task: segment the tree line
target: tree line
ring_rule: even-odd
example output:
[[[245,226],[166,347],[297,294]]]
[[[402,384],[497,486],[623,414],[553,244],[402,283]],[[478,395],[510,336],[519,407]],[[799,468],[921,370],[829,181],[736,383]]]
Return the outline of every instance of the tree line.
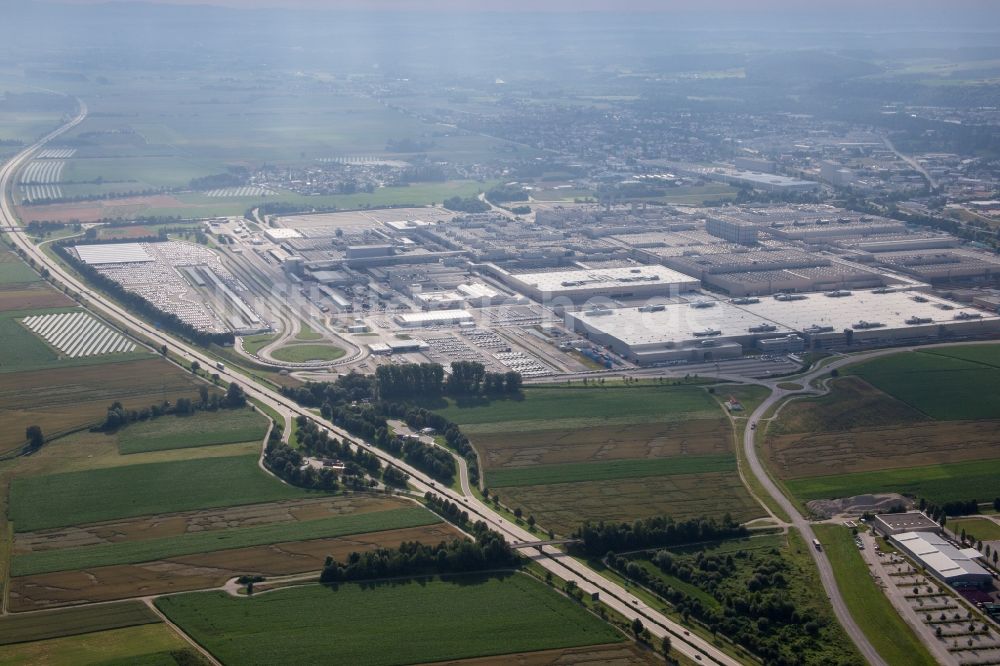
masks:
[[[352,552],[344,562],[328,557],[320,577],[321,583],[328,583],[408,576],[459,573],[503,569],[519,568],[521,563],[520,556],[507,544],[502,535],[491,530],[480,520],[471,529],[475,540],[457,539],[431,546],[418,542],[405,542],[395,549],[381,548],[365,552]]]
[[[579,539],[580,543],[570,544],[571,550],[587,555],[601,555],[610,551],[619,552],[719,540],[746,536],[748,532],[744,526],[737,522],[727,513],[721,520],[713,518],[700,518],[677,521],[670,517],[659,516],[636,520],[632,523],[607,524],[602,521],[596,524],[587,521],[572,534],[572,538]]]
[[[443,435],[447,446],[463,457],[467,465],[470,483],[477,486],[479,479],[478,455],[468,438],[461,431],[459,426],[438,413],[419,407],[415,407],[402,403],[382,403],[379,408],[390,417],[401,419],[412,429],[417,431],[430,427]]]
[[[229,386],[225,395],[209,390],[207,386],[199,386],[199,400],[193,400],[185,396],[177,398],[174,403],[166,401],[138,409],[128,409],[119,401],[115,401],[108,407],[104,421],[93,430],[97,431],[112,432],[131,423],[149,420],[172,414],[180,416],[193,414],[198,411],[216,411],[220,409],[235,409],[244,408],[247,403],[243,388],[233,381]]]

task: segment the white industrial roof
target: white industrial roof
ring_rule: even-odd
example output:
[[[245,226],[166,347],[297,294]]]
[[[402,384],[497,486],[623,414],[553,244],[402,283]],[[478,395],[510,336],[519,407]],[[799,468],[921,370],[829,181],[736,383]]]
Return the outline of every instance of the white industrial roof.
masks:
[[[751,335],[749,328],[770,324],[776,328],[772,331],[764,331],[769,335],[791,334],[792,329],[779,324],[772,324],[763,318],[725,302],[719,301],[710,307],[697,307],[691,303],[667,304],[659,311],[642,311],[636,307],[606,310],[607,314],[589,315],[585,312],[576,312],[569,315],[578,319],[590,328],[611,336],[632,347],[707,339],[721,339]],[[696,336],[707,329],[717,330],[721,332],[714,336]]]
[[[265,234],[272,239],[283,239],[300,238],[304,236],[297,230],[290,228],[265,228]]]
[[[934,570],[941,578],[950,578],[967,575],[990,577],[989,573],[975,561],[982,555],[975,549],[959,549],[937,534],[928,532],[905,532],[892,538],[929,568]]]
[[[445,309],[422,312],[404,313],[397,315],[398,320],[407,323],[427,323],[446,322],[462,320],[472,320],[472,315],[465,310],[457,309]]]
[[[613,289],[641,285],[656,284],[666,286],[674,284],[700,284],[699,279],[660,265],[643,265],[639,266],[599,269],[578,269],[574,270],[518,274],[514,278],[547,293],[567,293],[575,291],[587,291],[597,289]]]
[[[115,263],[131,263],[150,262],[154,260],[140,243],[116,243],[110,244],[77,245],[75,248],[81,260],[86,264],[95,265]]]
[[[918,295],[927,302],[918,302],[912,299],[918,294],[912,292],[894,292],[878,294],[868,290],[856,290],[846,297],[832,298],[822,293],[800,294],[807,297],[803,300],[779,301],[772,297],[760,297],[760,303],[734,306],[762,318],[799,331],[814,326],[831,326],[835,332],[840,333],[861,321],[885,324],[876,330],[903,329],[913,327],[905,321],[915,317],[921,319],[930,319],[932,324],[954,323],[959,314],[977,315],[984,320],[995,320],[999,317],[974,308],[954,303],[925,294]],[[941,308],[949,305],[952,309]]]

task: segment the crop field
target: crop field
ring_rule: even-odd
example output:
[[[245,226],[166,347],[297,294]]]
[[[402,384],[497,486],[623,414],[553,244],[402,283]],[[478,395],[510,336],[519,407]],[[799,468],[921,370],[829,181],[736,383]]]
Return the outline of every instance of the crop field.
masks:
[[[707,516],[721,516],[728,511],[736,520],[744,521],[761,517],[766,514],[749,494],[735,473],[715,473],[666,476],[530,486],[512,486],[498,490],[502,502],[513,509],[520,507],[526,516],[533,515],[543,528],[553,529],[558,534],[569,534],[585,520],[624,521],[667,514],[679,520]]]
[[[852,374],[834,381],[830,395],[789,403],[768,429],[762,450],[770,468],[783,479],[791,492],[804,501],[880,492],[899,492],[942,502],[958,499],[992,498],[1000,459],[1000,442],[995,435],[1000,425],[1000,401],[994,387],[1000,384],[1000,345],[970,345],[901,353],[876,359],[847,370]]]
[[[878,471],[789,479],[785,483],[794,495],[805,500],[848,497],[873,492],[895,492],[924,498],[931,502],[941,504],[957,499],[991,499],[997,495],[997,480],[1000,476],[1000,458],[996,459],[947,464],[937,464],[920,467],[889,469]]]
[[[120,430],[118,434],[119,450],[124,455],[152,451],[196,447],[240,442],[261,441],[266,433],[268,425],[267,419],[257,412],[249,409],[224,409],[213,412],[200,412],[185,416],[165,416],[154,420],[132,424]]]
[[[41,281],[41,277],[18,257],[17,255],[10,251],[5,249],[0,249],[0,284],[5,285],[37,282]]]
[[[557,465],[545,465],[494,470],[489,473],[489,483],[492,488],[549,484],[572,483],[661,476],[699,474],[721,472],[735,472],[737,459],[732,455],[714,456],[688,456],[652,459],[616,460],[587,463],[572,463]]]
[[[885,661],[891,664],[906,664],[916,666],[933,666],[936,662],[909,626],[900,616],[882,591],[877,587],[867,566],[860,555],[849,530],[839,525],[816,525],[814,529],[832,566],[837,584],[851,613],[862,630]]]
[[[852,371],[876,387],[936,420],[969,420],[1000,417],[1000,394],[994,388],[1000,384],[1000,367],[971,359],[979,353],[988,358],[995,358],[995,354],[987,348],[967,347],[964,353],[965,358],[937,353],[911,352],[875,359],[855,367]]]
[[[479,432],[479,426],[464,427],[463,431],[475,433],[475,444],[488,468],[494,473],[507,468],[582,462],[600,462],[618,459],[649,459],[674,456],[720,455],[731,451],[732,430],[728,420],[722,418],[669,421],[574,428],[549,429],[547,423],[535,422],[536,430],[513,430],[506,432]]]
[[[326,519],[344,516],[354,516],[403,508],[411,508],[413,504],[389,496],[370,494],[350,494],[247,505],[126,519],[85,526],[63,528],[16,534],[13,553],[19,554],[69,548],[75,548],[207,533],[217,531]]]
[[[0,313],[11,311],[25,311],[69,308],[75,305],[73,301],[62,293],[51,288],[47,283],[39,282],[33,282],[14,284],[4,284],[0,281]],[[0,263],[0,273],[4,269]]]
[[[86,312],[66,313],[28,316],[22,319],[21,323],[69,358],[73,358],[111,354],[128,353],[136,350],[136,345],[121,334],[110,328]]]
[[[271,356],[277,360],[292,363],[299,363],[311,361],[331,361],[343,357],[345,352],[342,348],[331,345],[303,344],[290,344],[271,351]]]
[[[732,428],[712,395],[704,387],[647,384],[633,387],[576,387],[554,386],[525,388],[523,400],[509,399],[463,406],[451,401],[440,412],[460,425],[482,457],[486,486],[499,493],[504,504],[534,516],[541,527],[566,535],[586,520],[626,520],[664,514],[678,519],[730,513],[738,519],[752,519],[764,514],[743,486],[736,471]]]
[[[95,607],[66,609],[43,613],[18,615],[6,615],[0,619],[0,645],[9,645],[13,643],[36,641],[126,627],[157,623],[161,621],[148,607],[139,602],[127,601],[119,604],[111,604]]]
[[[141,563],[88,568],[84,570],[55,572],[11,578],[10,587],[10,606],[19,611],[90,602],[110,601],[144,595],[169,593],[218,587],[234,577],[246,574],[276,576],[319,571],[328,555],[344,561],[352,552],[363,552],[382,547],[395,548],[405,542],[419,541],[433,544],[456,538],[461,534],[449,524],[439,522],[429,525],[333,538],[321,538],[184,555]]]
[[[29,531],[103,521],[135,516],[289,499],[303,496],[304,491],[283,485],[258,468],[256,455],[223,458],[208,458],[144,464],[40,476],[15,478],[11,486],[9,515],[17,531]]]
[[[202,656],[165,624],[159,623],[115,629],[8,646],[3,649],[2,664],[19,665],[104,664],[142,664],[150,666],[171,666],[178,663],[174,658],[174,654],[192,666],[200,666],[205,663]]]
[[[250,599],[236,599],[214,592],[160,598],[156,604],[167,616],[225,663],[265,662],[320,663],[329,652],[330,645],[336,645],[339,661],[360,666],[387,666],[617,642],[623,637],[603,622],[539,582],[522,575],[499,577],[470,576],[387,584],[344,584],[332,589],[316,585],[266,593]],[[379,640],[372,641],[370,627],[379,626]]]
[[[279,543],[321,538],[331,538],[349,535],[424,526],[440,522],[436,515],[421,507],[410,506],[386,511],[259,526],[191,533],[184,535],[44,551],[15,555],[11,569],[11,576],[22,576],[42,573],[146,562],[188,555]]]
[[[199,383],[189,375],[157,358],[147,359],[12,372],[0,372],[0,449],[22,444],[25,427],[34,424],[44,424],[44,432],[49,435],[100,422],[105,416],[107,407],[117,399],[130,408],[139,408],[184,396],[196,398]],[[33,337],[28,331],[17,325],[24,334]],[[17,344],[22,344],[24,339],[14,338]],[[40,340],[34,339],[40,345],[45,345]],[[8,350],[12,341],[7,339]]]

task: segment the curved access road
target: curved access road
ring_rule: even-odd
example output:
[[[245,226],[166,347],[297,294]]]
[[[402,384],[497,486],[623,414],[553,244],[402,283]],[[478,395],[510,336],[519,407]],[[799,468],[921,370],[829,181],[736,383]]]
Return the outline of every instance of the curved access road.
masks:
[[[0,169],[0,226],[11,227],[11,241],[39,266],[48,269],[51,282],[64,285],[78,293],[81,304],[111,321],[120,323],[126,332],[155,347],[166,345],[171,352],[185,363],[198,362],[202,367],[215,369],[217,360],[203,350],[147,325],[145,321],[87,285],[60,264],[44,253],[16,229],[18,223],[9,191],[17,170],[48,142],[82,122],[88,111],[81,100],[79,114],[63,126],[22,151]],[[531,556],[538,564],[558,577],[576,583],[585,594],[599,594],[602,601],[628,620],[640,619],[655,638],[670,636],[675,650],[697,663],[739,666],[739,661],[631,595],[626,589],[608,580],[588,567],[551,546],[539,548]],[[535,535],[503,518],[476,498],[439,485],[429,476],[368,443],[356,438],[263,384],[228,367],[216,370],[222,381],[240,383],[249,398],[260,401],[286,419],[302,415],[315,421],[336,436],[374,454],[385,464],[398,468],[410,475],[410,485],[419,493],[431,492],[463,506],[474,520],[481,520],[512,544],[537,540]]]

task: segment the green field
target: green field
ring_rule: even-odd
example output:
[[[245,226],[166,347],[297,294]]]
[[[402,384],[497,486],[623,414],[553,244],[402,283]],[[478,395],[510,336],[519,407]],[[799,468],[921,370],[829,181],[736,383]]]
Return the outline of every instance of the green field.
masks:
[[[1000,367],[984,363],[984,359],[996,363],[997,351],[984,346],[952,348],[943,353],[917,352],[903,353],[869,361],[851,369],[851,373],[859,375],[871,384],[937,420],[974,420],[1000,417],[1000,392],[995,391],[1000,382]]]
[[[190,666],[201,666],[206,663],[201,655],[164,623],[128,627],[7,646],[0,655],[0,663],[5,666],[49,664],[56,665],[65,664],[103,666],[175,666],[180,663]]]
[[[959,359],[990,366],[1000,368],[1000,344],[985,344],[981,345],[965,345],[931,349],[925,350],[924,353],[951,358]]]
[[[41,281],[41,277],[15,254],[7,250],[0,250],[0,285],[29,283]]]
[[[550,424],[554,421],[576,421],[582,425],[603,420],[634,422],[638,419],[657,420],[674,417],[697,418],[703,416],[718,416],[720,408],[704,388],[693,386],[663,386],[647,385],[635,387],[619,386],[587,387],[581,386],[575,387],[525,387],[523,400],[499,400],[466,406],[452,402],[445,408],[438,410],[445,417],[463,426],[477,426],[483,424],[503,424],[508,428],[513,423],[525,421],[540,421]],[[470,433],[477,429],[462,428]]]
[[[490,470],[488,476],[489,485],[493,488],[547,484],[572,483],[630,478],[736,471],[736,458],[730,455],[709,456],[696,456],[655,459],[614,460],[588,463],[572,463],[557,465],[538,465],[529,467],[494,469]]]
[[[909,626],[899,615],[884,594],[876,585],[854,542],[850,531],[838,525],[816,525],[814,529],[833,568],[837,584],[854,619],[878,652],[890,664],[904,664],[908,666],[933,666],[937,662],[928,652]]]
[[[312,328],[308,323],[302,322],[300,330],[295,337],[296,340],[301,341],[316,341],[320,340],[324,337]]]
[[[331,345],[299,344],[294,344],[280,347],[270,352],[271,357],[277,360],[292,363],[299,363],[311,361],[330,361],[338,359],[344,356],[345,352],[342,348]]]
[[[15,555],[11,569],[11,576],[23,576],[58,571],[143,562],[192,554],[286,542],[336,537],[435,524],[441,521],[436,515],[420,507],[409,507],[398,509],[304,521],[288,522],[260,526],[190,533],[178,536],[47,551]]]
[[[379,584],[342,584],[332,589],[316,585],[265,593],[250,599],[237,599],[220,592],[178,595],[157,599],[157,606],[175,623],[224,663],[325,663],[335,653],[337,662],[354,666],[388,666],[618,642],[624,638],[599,619],[537,581],[520,574],[500,578],[476,576]]]
[[[947,524],[949,530],[956,533],[960,533],[963,529],[976,540],[1000,540],[1000,525],[993,521],[985,518],[961,518],[957,519],[950,519]]]
[[[141,602],[127,601],[126,602],[87,607],[73,608],[33,613],[6,615],[0,618],[0,645],[8,645],[14,643],[36,641],[119,628],[160,622],[160,618]]]
[[[243,349],[249,353],[256,355],[260,349],[276,339],[277,335],[269,333],[259,334],[243,337],[242,340]]]
[[[991,499],[996,496],[1000,477],[1000,459],[996,459],[847,474],[811,477],[785,480],[785,484],[794,495],[804,500],[848,497],[861,494],[877,492],[895,492],[924,498],[931,502],[942,504],[957,498],[972,499]]]
[[[9,514],[17,531],[30,531],[145,515],[299,498],[304,495],[304,491],[283,485],[259,469],[257,455],[250,455],[125,466],[42,476],[15,478],[11,484]]]
[[[198,412],[192,415],[182,416],[167,415],[153,420],[132,424],[122,429],[118,435],[119,452],[124,455],[159,450],[189,448],[203,446],[262,440],[268,428],[268,420],[255,411],[248,409],[224,409],[213,412]]]

